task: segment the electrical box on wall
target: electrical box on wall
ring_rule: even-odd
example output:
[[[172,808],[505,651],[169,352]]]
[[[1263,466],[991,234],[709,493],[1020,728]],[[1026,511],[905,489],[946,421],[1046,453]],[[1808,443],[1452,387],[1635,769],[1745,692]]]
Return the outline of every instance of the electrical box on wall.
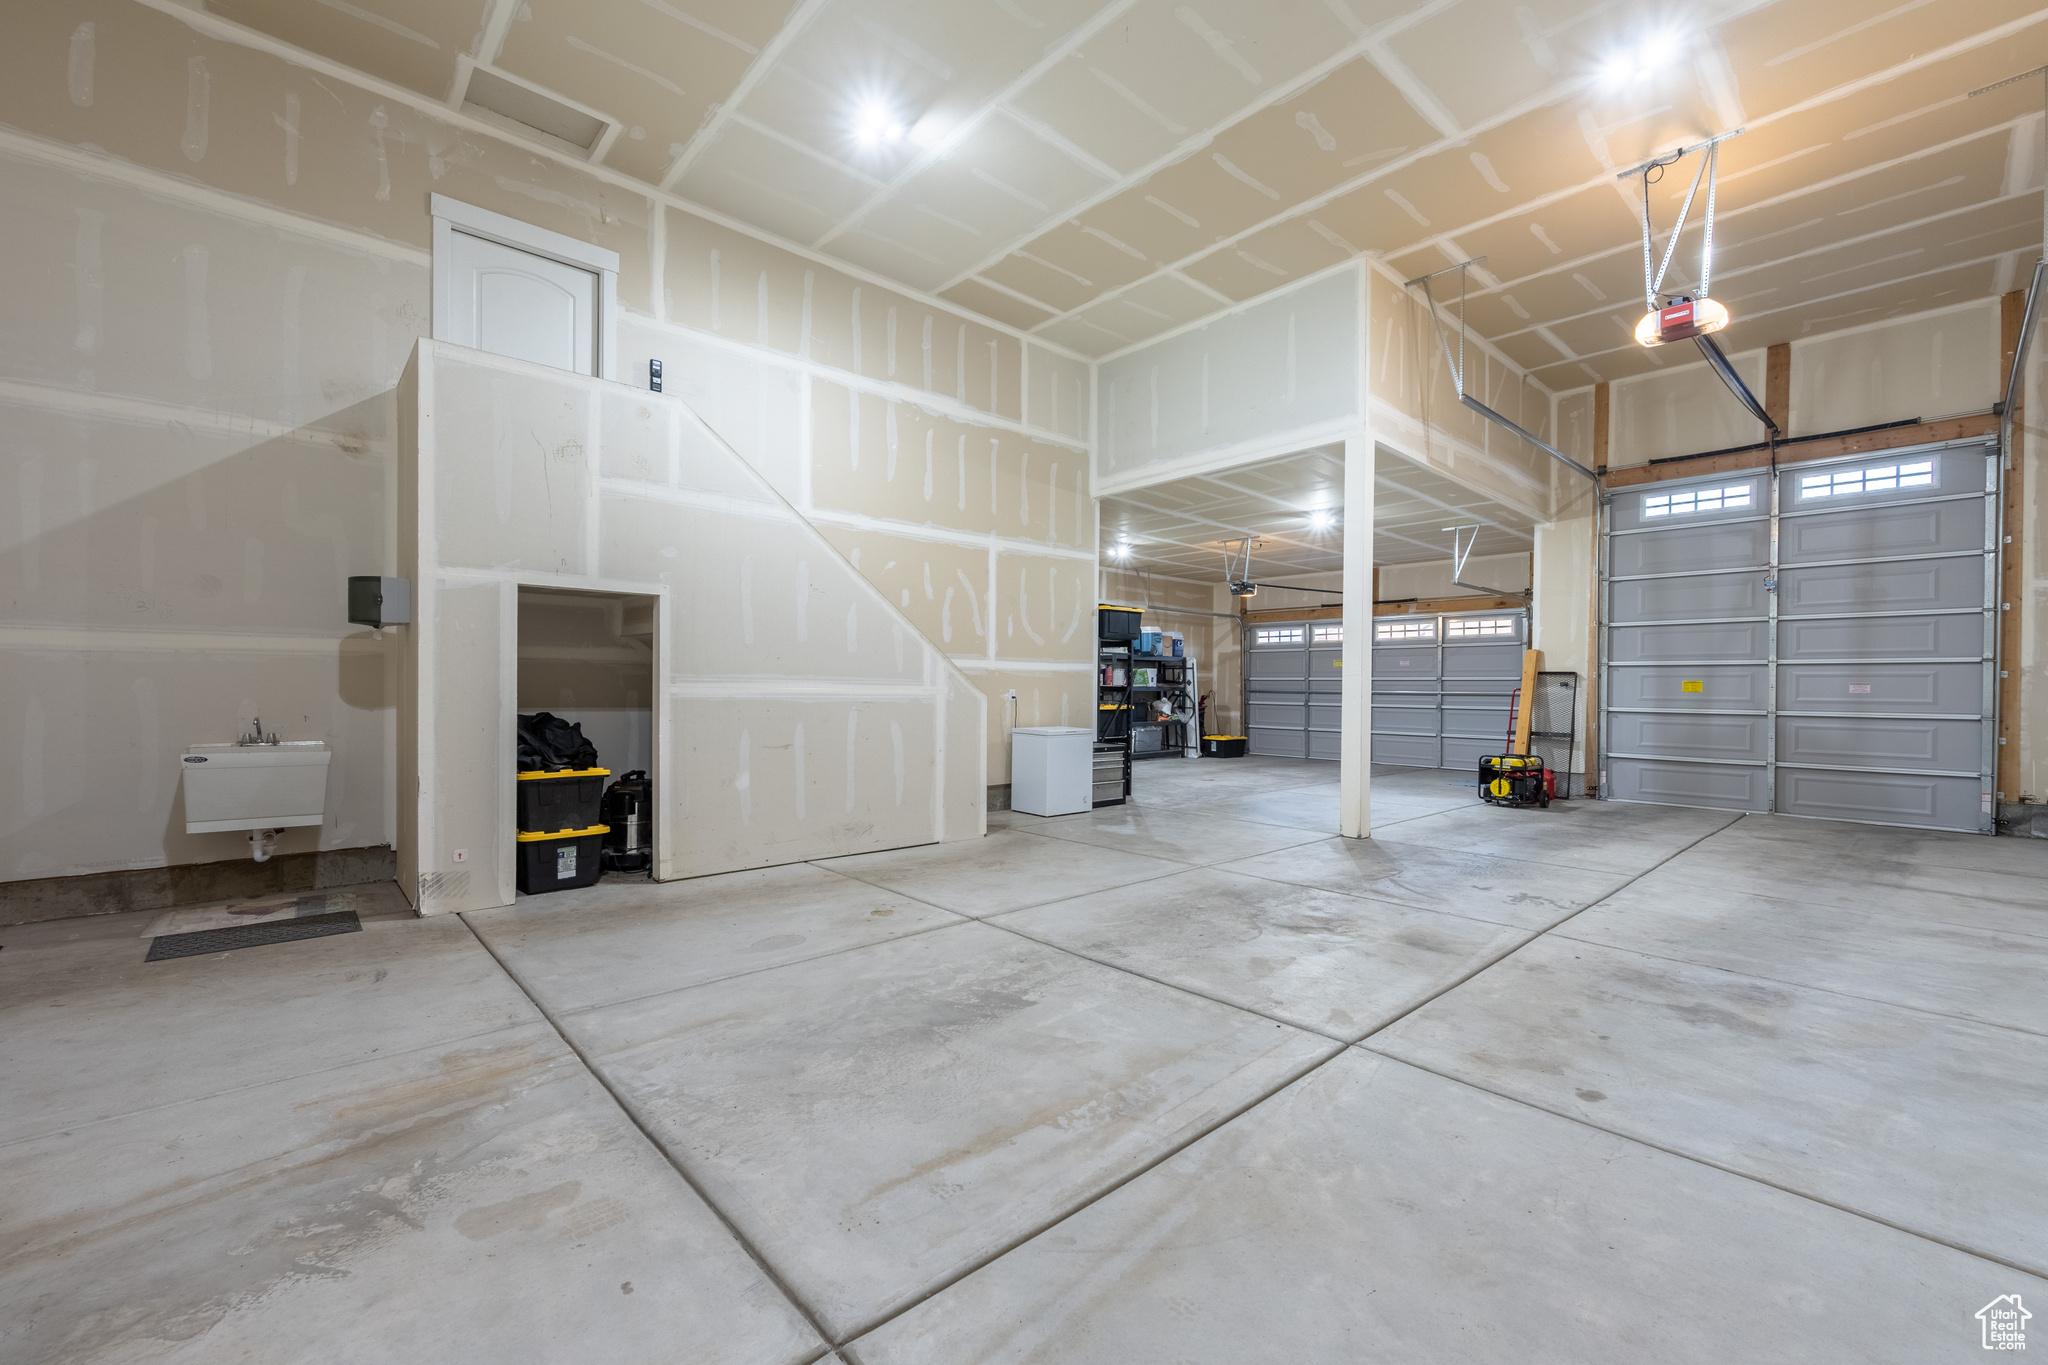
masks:
[[[412,596],[410,580],[396,577],[352,576],[348,580],[348,607],[347,618],[350,623],[376,628],[399,624],[410,624],[412,619]]]
[[[663,392],[663,362],[658,359],[649,359],[649,387],[651,392]]]

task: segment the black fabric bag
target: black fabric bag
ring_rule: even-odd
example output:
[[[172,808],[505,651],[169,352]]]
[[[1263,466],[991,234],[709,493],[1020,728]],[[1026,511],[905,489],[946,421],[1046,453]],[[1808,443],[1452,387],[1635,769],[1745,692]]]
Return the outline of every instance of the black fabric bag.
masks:
[[[579,724],[569,722],[548,712],[518,716],[518,768],[522,771],[544,770],[548,771],[589,769],[598,766],[597,749],[584,737]]]

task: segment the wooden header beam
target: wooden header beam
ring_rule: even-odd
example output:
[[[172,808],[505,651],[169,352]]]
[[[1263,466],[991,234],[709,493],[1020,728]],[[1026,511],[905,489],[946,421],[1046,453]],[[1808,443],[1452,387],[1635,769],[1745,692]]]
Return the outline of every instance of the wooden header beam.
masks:
[[[1373,616],[1450,614],[1476,611],[1523,610],[1529,606],[1528,601],[1518,596],[1463,596],[1419,600],[1414,603],[1383,603],[1374,605]],[[1342,619],[1342,606],[1315,607],[1248,610],[1243,613],[1243,624],[1250,625],[1286,622]]]
[[[1866,432],[1780,443],[1776,451],[1779,465],[1946,441],[1997,435],[1999,420],[1989,412]],[[1679,459],[1666,463],[1606,470],[1603,480],[1604,487],[1625,487],[1710,474],[1765,468],[1771,463],[1769,449],[1756,449]]]

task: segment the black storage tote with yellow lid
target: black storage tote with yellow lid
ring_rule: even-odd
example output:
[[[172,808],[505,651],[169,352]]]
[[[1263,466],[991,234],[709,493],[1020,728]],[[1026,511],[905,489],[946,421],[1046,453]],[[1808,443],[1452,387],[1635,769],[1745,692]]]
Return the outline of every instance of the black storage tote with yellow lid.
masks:
[[[600,819],[601,800],[609,770],[600,766],[583,769],[551,771],[522,771],[517,774],[517,829],[524,833],[544,833],[582,829],[596,825]]]
[[[600,850],[608,826],[596,824],[589,827],[548,832],[521,832],[516,835],[518,852],[516,882],[518,891],[530,895],[594,885],[602,872]]]

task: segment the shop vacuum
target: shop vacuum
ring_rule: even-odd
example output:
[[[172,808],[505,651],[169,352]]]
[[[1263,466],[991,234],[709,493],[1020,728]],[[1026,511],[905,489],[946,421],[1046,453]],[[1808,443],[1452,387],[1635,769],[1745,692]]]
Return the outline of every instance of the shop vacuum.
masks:
[[[625,774],[605,790],[601,806],[601,819],[607,827],[601,854],[603,870],[610,872],[645,872],[651,868],[651,785],[645,770],[635,770]]]

